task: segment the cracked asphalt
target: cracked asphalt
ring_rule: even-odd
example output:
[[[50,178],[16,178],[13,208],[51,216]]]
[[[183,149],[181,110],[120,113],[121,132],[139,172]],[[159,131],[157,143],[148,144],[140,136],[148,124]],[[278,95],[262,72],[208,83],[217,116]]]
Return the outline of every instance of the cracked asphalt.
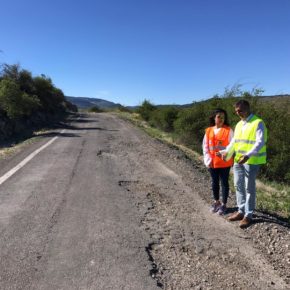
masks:
[[[259,233],[262,241],[270,237],[272,225],[261,223],[254,228],[242,232],[235,224],[228,223],[224,218],[209,214],[208,208],[210,199],[209,178],[199,165],[188,159],[179,151],[149,137],[137,128],[114,115],[103,114],[82,114],[67,127],[65,132],[55,131],[56,140],[0,186],[0,289],[191,289],[289,289],[289,226],[277,223],[275,233],[279,232],[281,246],[285,248],[278,260],[275,250],[268,256],[264,246],[255,240]],[[28,145],[14,155],[0,160],[0,177],[20,161],[51,138],[51,131],[38,142]],[[263,226],[270,228],[263,234]]]

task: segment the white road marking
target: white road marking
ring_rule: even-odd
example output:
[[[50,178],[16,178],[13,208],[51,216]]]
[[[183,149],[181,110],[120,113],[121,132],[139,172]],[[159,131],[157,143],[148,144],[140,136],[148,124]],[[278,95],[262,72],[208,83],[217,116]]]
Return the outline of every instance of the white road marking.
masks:
[[[50,145],[51,144],[57,139],[60,137],[56,136],[49,141],[38,149],[33,152],[29,155],[22,161],[17,165],[13,168],[7,172],[7,173],[0,177],[0,185],[2,184],[14,174],[20,169],[24,166],[40,152]],[[65,131],[65,129],[60,132],[62,133],[66,132]]]

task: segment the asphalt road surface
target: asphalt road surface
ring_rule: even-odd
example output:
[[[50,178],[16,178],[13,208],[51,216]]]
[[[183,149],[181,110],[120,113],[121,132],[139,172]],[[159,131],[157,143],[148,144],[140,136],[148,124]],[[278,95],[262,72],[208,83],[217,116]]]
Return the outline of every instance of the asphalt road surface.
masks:
[[[208,214],[208,202],[201,198],[202,192],[210,192],[208,176],[200,172],[177,151],[149,138],[146,134],[116,116],[103,114],[82,114],[63,130],[43,134],[39,141],[26,146],[17,153],[0,160],[0,239],[0,289],[135,289],[221,289],[289,289],[285,281],[289,272],[285,270],[286,260],[278,263],[276,269],[265,257],[262,251],[254,247],[248,234],[222,219]],[[281,228],[281,242],[284,248],[288,233],[287,228]],[[34,156],[26,163],[19,166],[28,156]]]
[[[118,184],[126,172],[121,156],[117,156],[109,152],[110,146],[128,139],[136,138],[123,123],[113,117],[105,115],[87,117],[81,117],[73,123],[71,128],[58,135],[57,139],[8,179],[0,187],[0,289],[157,289],[156,283],[149,275],[151,265],[146,250],[150,236],[140,228],[140,214],[124,188]],[[26,155],[47,142],[46,138],[42,142],[35,144],[14,159],[2,164],[1,173],[3,174],[23,159]]]

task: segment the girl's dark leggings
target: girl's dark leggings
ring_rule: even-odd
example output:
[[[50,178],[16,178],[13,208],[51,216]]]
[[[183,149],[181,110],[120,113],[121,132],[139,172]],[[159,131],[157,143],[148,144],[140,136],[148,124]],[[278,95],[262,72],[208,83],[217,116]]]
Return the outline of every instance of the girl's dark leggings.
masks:
[[[220,199],[220,182],[221,180],[222,196],[222,203],[226,204],[227,202],[228,197],[229,193],[229,178],[230,168],[232,167],[227,167],[223,168],[209,168],[209,171],[211,175],[213,197],[216,201]]]

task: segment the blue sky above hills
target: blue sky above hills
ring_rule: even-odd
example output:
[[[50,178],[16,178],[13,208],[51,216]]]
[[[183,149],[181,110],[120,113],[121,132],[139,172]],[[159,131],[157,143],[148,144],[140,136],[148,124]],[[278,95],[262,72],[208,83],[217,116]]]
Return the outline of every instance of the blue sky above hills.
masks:
[[[290,61],[289,57],[290,45],[290,1],[286,0],[273,1],[249,0],[121,0],[91,0],[75,1],[61,0],[42,1],[30,0],[24,1],[12,0],[1,3],[2,14],[0,20],[1,41],[0,46],[0,63],[18,63],[24,68],[29,70],[35,75],[44,74],[52,78],[55,85],[61,89],[66,95],[99,98],[126,105],[139,105],[145,98],[156,104],[183,104],[209,98],[216,94],[222,94],[225,88],[238,83],[243,85],[242,89],[249,90],[255,87],[262,87],[267,95],[290,93]]]

